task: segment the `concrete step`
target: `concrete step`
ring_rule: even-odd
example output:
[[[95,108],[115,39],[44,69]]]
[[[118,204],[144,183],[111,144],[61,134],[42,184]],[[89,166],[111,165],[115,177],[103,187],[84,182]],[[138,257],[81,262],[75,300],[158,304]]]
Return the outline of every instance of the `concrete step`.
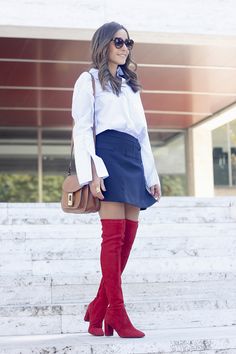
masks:
[[[4,275],[22,274],[45,275],[53,275],[62,274],[66,276],[73,274],[77,276],[82,275],[89,275],[91,272],[100,273],[99,259],[63,259],[41,260],[32,260],[31,255],[29,254],[20,254],[9,257],[6,253],[1,256],[1,274]],[[159,259],[153,257],[138,259],[131,258],[126,268],[126,271],[134,275],[143,270],[143,273],[151,273],[156,270],[166,273],[172,272],[186,272],[187,268],[189,272],[236,272],[236,260],[235,256],[197,257],[181,257],[177,256],[172,258],[168,257],[164,257]]]
[[[235,298],[236,278],[236,198],[162,198],[161,203],[141,213],[140,226],[130,259],[123,276],[123,287],[128,311],[135,325],[146,330],[153,329],[193,328],[204,327],[234,327],[236,319],[236,302]],[[49,204],[0,204],[0,302],[0,335],[9,335],[85,333],[88,325],[83,320],[87,304],[95,295],[101,275],[99,258],[101,238],[101,228],[98,215],[73,215],[62,213],[59,203]],[[126,354],[121,347],[120,353]],[[100,349],[93,347],[94,352]]]
[[[140,227],[132,251],[133,258],[150,257],[166,257],[178,255],[179,256],[230,256],[235,254],[236,248],[236,232],[232,227],[234,225],[230,224],[226,238],[221,235],[210,235],[190,237],[189,235],[183,236],[176,235],[171,237],[162,236],[157,233],[158,228],[151,230],[152,234],[150,236],[150,230]],[[91,228],[87,226],[87,235],[91,234],[95,237],[87,237],[67,238],[65,233],[64,238],[55,238],[47,235],[48,238],[44,238],[44,242],[39,238],[24,238],[22,237],[9,239],[2,236],[0,251],[0,256],[5,254],[12,256],[19,254],[30,254],[32,260],[55,259],[76,259],[95,258],[99,257],[101,240],[100,236],[95,234]],[[41,234],[48,230],[43,230],[43,225],[41,228]],[[16,235],[20,236],[18,230]],[[78,233],[81,231],[79,227]]]
[[[73,333],[87,332],[88,325],[83,319],[85,312],[84,305],[63,304],[65,305],[41,306],[7,307],[1,308],[0,325],[0,331],[1,335],[19,335]],[[149,305],[149,311],[143,312],[142,308],[142,304],[134,304],[127,307],[131,319],[135,326],[139,327],[143,330],[154,329],[188,328],[211,327],[232,326],[236,326],[236,309],[225,308],[221,309],[216,308],[208,309],[191,309],[191,311],[176,310],[160,311],[153,311],[155,304]],[[159,307],[157,302],[156,307]],[[141,307],[140,311],[137,310]]]
[[[133,246],[130,259],[136,260],[136,264],[146,258],[167,259],[171,261],[179,257],[188,259],[201,258],[204,262],[204,258],[234,257],[236,253],[236,232],[235,235],[226,237],[219,236],[214,238],[206,236],[204,237],[194,237],[190,238],[186,237],[146,237],[137,237]],[[58,241],[58,239],[44,239],[43,243],[41,239],[15,240],[8,240],[0,241],[0,252],[2,271],[4,271],[4,265],[11,263],[11,259],[14,265],[17,259],[28,262],[75,260],[90,260],[99,259],[101,239],[65,239]]]
[[[35,224],[7,225],[0,225],[0,241],[7,240],[23,241],[26,240],[44,239],[66,240],[77,239],[82,240],[86,239],[101,240],[101,228],[100,223],[98,220],[96,223],[90,224],[77,224],[73,225],[63,224],[43,224],[39,225]],[[168,223],[168,219],[166,223],[155,224],[145,224],[141,222],[139,224],[137,239],[149,237],[162,237],[166,239],[179,238],[199,238],[200,240],[204,237],[209,237],[214,239],[218,237],[235,237],[236,233],[236,223],[191,223],[191,225],[184,223],[172,223]]]
[[[140,220],[145,223],[161,223],[174,222],[178,223],[215,222],[236,222],[236,197],[220,198],[198,198],[184,197],[174,198],[164,197],[161,201],[145,211],[141,212]],[[0,223],[5,224],[74,224],[93,223],[98,222],[98,213],[85,215],[67,214],[62,211],[59,203],[13,203],[2,203],[1,206]]]
[[[168,296],[165,298],[160,298],[158,299],[153,296],[147,296],[147,293],[146,296],[142,298],[138,298],[134,299],[129,296],[125,296],[126,303],[126,307],[129,313],[133,312],[146,313],[153,313],[153,315],[160,312],[164,315],[172,311],[185,312],[200,310],[204,311],[213,310],[235,310],[236,308],[236,301],[234,297],[227,298],[216,295],[210,297],[206,295],[204,296],[200,294],[197,296],[192,295],[180,296]],[[0,306],[0,317],[7,317],[16,318],[28,316],[33,316],[39,313],[42,316],[58,314],[58,310],[62,314],[66,314],[69,310],[70,314],[76,314],[82,318],[85,314],[87,306],[92,297],[85,302],[81,301],[72,302],[68,304],[64,301],[60,303],[55,303],[51,304],[46,298],[45,302],[37,302],[36,299],[31,300],[35,304],[29,304],[29,302],[8,305]]]
[[[207,257],[234,256],[236,253],[236,231],[234,236],[222,237],[223,236],[214,237],[214,239],[210,236],[190,238],[188,237],[172,237],[167,238],[158,236],[152,237],[138,235],[132,249],[132,258],[144,258],[151,257],[155,258],[192,257]],[[19,255],[30,255],[32,261],[51,260],[94,259],[98,259],[100,254],[101,238],[97,237],[96,239],[64,239],[58,242],[58,239],[44,239],[43,243],[41,239],[33,239],[21,241],[17,240],[8,240],[0,241],[0,257],[6,255],[10,257],[16,257]]]
[[[229,326],[236,325],[236,301],[235,296],[236,280],[231,281],[184,282],[174,283],[152,283],[140,284],[124,283],[123,288],[127,309],[134,323],[144,329],[163,328],[173,328],[211,326]],[[96,295],[97,285],[76,285],[68,284],[66,285],[48,287],[47,291],[37,288],[26,289],[22,292],[18,291],[12,299],[12,287],[1,292],[2,298],[6,299],[9,293],[12,305],[3,304],[0,308],[0,335],[16,335],[83,332],[87,330],[87,324],[83,322],[83,318],[87,304]],[[19,301],[23,304],[16,306]],[[29,302],[35,303],[29,306]]]
[[[236,331],[235,327],[227,328],[228,327],[211,328],[177,329],[169,329],[147,330],[144,338],[133,340],[119,338],[115,333],[114,337],[95,337],[88,334],[68,334],[28,336],[18,337],[20,336],[9,336],[0,338],[0,354],[41,354],[45,353],[50,354],[56,353],[61,354],[67,354],[71,353],[76,354],[114,354],[142,354],[146,353],[153,354],[185,354],[189,353],[194,354],[236,354]]]
[[[92,273],[96,273],[100,274],[100,265],[98,259],[70,259],[32,260],[32,259],[30,254],[20,254],[10,257],[6,254],[1,254],[1,275],[18,275],[22,274],[45,275],[49,275],[53,276],[59,274],[66,276],[73,274],[77,276],[84,275],[88,275]],[[128,263],[125,271],[135,276],[140,271],[144,273],[151,273],[155,270],[165,273],[174,272],[186,272],[186,270],[193,273],[198,272],[202,273],[207,272],[236,272],[236,260],[235,256],[197,257],[182,257],[176,256],[171,258],[170,257],[156,258],[152,257],[139,259],[140,258],[131,258]]]
[[[99,274],[80,276],[69,275],[65,277],[60,275],[55,275],[54,277],[48,276],[19,275],[18,277],[14,275],[0,276],[0,306],[15,305],[33,305],[58,303],[60,298],[63,302],[68,301],[84,301],[86,304],[96,293],[100,279]],[[201,273],[150,273],[133,275],[125,272],[122,277],[124,286],[127,289],[125,298],[137,296],[141,292],[136,289],[142,289],[142,296],[146,298],[152,297],[151,290],[156,297],[154,301],[160,301],[161,292],[166,300],[171,298],[172,293],[175,288],[175,294],[183,294],[182,289],[188,289],[188,299],[192,295],[192,300],[198,300],[205,288],[210,287],[207,291],[207,293],[213,296],[212,301],[214,302],[218,295],[222,296],[224,288],[225,293],[224,300],[229,299],[234,291],[234,286],[236,279],[236,273],[211,272]],[[166,293],[162,293],[165,289]],[[179,287],[179,292],[176,291]],[[167,293],[168,288],[170,293]],[[207,301],[210,300],[208,296]],[[206,297],[206,291],[204,295]]]
[[[167,283],[147,283],[143,284],[135,283],[123,283],[123,289],[125,298],[135,302],[137,299],[142,300],[146,300],[149,298],[155,299],[155,301],[165,301],[169,299],[175,300],[176,298],[184,300],[189,298],[196,299],[209,299],[211,298],[216,299],[233,300],[235,293],[236,285],[236,281],[227,281],[229,282],[219,281],[203,282],[189,282]],[[88,301],[88,299],[93,298],[98,287],[97,285],[70,285],[52,285],[52,303],[75,303],[81,301]]]
[[[95,296],[98,287],[98,283],[91,284],[88,279],[76,279],[72,277],[56,279],[52,279],[44,277],[36,277],[36,280],[32,277],[16,280],[18,279],[0,277],[0,287],[1,293],[0,306],[15,305],[41,304],[45,305],[71,303],[84,302],[86,303]],[[181,299],[194,301],[203,300],[212,301],[214,305],[216,300],[228,301],[228,307],[230,303],[234,299],[236,286],[236,279],[228,280],[221,279],[215,280],[209,280],[210,277],[205,280],[187,281],[163,282],[159,281],[155,282],[150,282],[153,278],[147,276],[143,281],[135,282],[130,277],[127,279],[124,274],[123,281],[123,291],[127,300],[132,302],[143,300],[148,301],[149,297],[154,302],[172,301],[173,305]]]

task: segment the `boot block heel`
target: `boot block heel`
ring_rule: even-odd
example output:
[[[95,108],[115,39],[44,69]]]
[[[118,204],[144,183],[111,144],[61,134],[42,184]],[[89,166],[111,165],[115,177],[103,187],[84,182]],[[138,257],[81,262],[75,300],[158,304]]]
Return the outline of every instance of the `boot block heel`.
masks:
[[[113,336],[113,331],[114,331],[112,327],[108,324],[105,322],[105,336]]]
[[[141,338],[145,336],[145,334],[141,331],[135,328],[132,324],[124,307],[119,308],[115,309],[108,308],[105,319],[105,335],[111,335],[113,334],[108,334],[114,331],[115,330],[120,337],[127,338]]]
[[[104,336],[104,333],[102,328],[100,328],[90,325],[88,329],[88,331],[91,335],[96,336]]]
[[[85,314],[84,319],[85,322],[89,322],[90,318],[89,313],[89,311],[88,308]]]

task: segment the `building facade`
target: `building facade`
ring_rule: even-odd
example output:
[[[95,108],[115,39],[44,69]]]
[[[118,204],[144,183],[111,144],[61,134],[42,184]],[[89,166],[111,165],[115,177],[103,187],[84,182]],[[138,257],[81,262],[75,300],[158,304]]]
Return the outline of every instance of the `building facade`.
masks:
[[[233,1],[192,1],[182,0],[177,3],[172,0],[162,1],[149,0],[145,3],[131,0],[114,3],[107,1],[55,1],[1,1],[0,34],[0,166],[0,201],[36,201],[54,202],[60,199],[62,181],[65,176],[69,159],[72,121],[71,114],[71,102],[73,86],[80,73],[90,67],[90,39],[96,28],[105,22],[114,20],[126,26],[135,42],[133,56],[138,65],[138,73],[143,87],[142,96],[153,151],[161,181],[164,195],[193,195],[197,196],[236,195],[236,25],[233,15],[236,6]]]

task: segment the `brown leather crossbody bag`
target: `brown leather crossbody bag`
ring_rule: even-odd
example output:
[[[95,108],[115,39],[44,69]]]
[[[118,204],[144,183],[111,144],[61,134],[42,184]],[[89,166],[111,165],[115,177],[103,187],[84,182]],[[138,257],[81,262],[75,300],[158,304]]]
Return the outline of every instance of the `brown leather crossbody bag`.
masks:
[[[70,160],[67,177],[65,179],[62,186],[62,191],[61,206],[63,211],[67,213],[74,213],[78,214],[85,213],[92,213],[97,212],[100,208],[100,200],[92,195],[89,185],[85,185],[81,186],[79,183],[76,173],[72,174],[72,162],[74,145],[73,138],[73,131],[72,129],[71,148],[71,153]],[[95,81],[93,75],[90,73],[92,80],[94,99],[95,103]],[[93,127],[94,143],[95,141],[96,134],[95,131],[95,117],[93,117]],[[95,108],[94,113],[95,115]]]

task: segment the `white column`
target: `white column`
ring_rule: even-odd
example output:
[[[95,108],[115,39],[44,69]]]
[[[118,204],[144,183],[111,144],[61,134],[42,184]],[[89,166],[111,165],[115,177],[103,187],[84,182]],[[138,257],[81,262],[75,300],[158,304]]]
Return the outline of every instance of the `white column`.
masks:
[[[217,128],[235,119],[236,119],[236,103],[211,117],[203,122],[196,125],[188,130],[187,149],[187,158],[188,180],[189,195],[200,197],[209,197],[214,196],[213,162],[212,145],[212,131]]]
[[[188,132],[188,142],[189,148],[188,155],[189,165],[188,163],[189,171],[189,194],[192,195],[202,197],[209,197],[214,196],[213,164],[212,153],[212,135],[210,130],[202,128],[191,128]]]

